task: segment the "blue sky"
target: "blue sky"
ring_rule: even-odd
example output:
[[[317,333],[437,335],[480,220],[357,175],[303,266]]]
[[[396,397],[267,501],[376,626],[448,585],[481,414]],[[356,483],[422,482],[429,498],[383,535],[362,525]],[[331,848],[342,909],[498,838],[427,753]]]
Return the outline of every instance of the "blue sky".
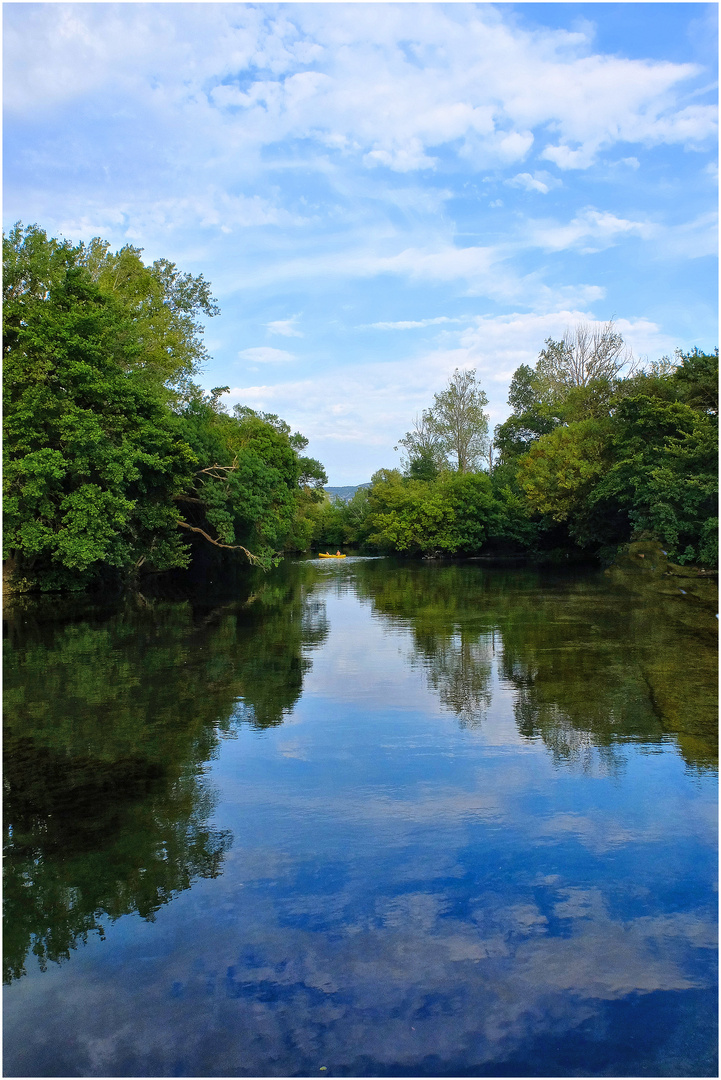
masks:
[[[362,483],[379,467],[398,465],[397,441],[457,366],[475,368],[489,399],[491,426],[507,416],[507,383],[518,364],[534,362],[544,342],[578,321],[614,318],[636,356],[652,359],[695,346],[711,350],[717,343],[717,5],[688,3],[563,4],[9,4],[4,4],[4,224],[36,222],[53,235],[140,246],[147,261],[163,256],[211,281],[223,312],[207,325],[206,341],[213,359],[202,376],[203,386],[231,385],[226,401],[276,412],[311,439],[308,451],[325,463],[331,484]]]

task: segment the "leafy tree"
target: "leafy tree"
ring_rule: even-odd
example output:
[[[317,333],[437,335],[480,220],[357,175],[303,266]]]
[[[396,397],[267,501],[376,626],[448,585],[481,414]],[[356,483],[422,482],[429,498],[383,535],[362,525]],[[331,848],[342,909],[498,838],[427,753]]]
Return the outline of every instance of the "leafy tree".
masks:
[[[399,440],[399,444],[407,450],[407,456],[402,462],[408,475],[416,479],[433,479],[444,468],[448,467],[447,449],[432,410],[424,410],[422,414],[414,418],[414,427]]]
[[[367,487],[360,487],[349,501],[345,502],[341,499],[331,499],[326,496],[322,504],[318,506],[313,514],[313,540],[319,544],[335,546],[364,544],[368,537],[370,525],[369,491]]]
[[[488,451],[488,417],[483,411],[488,402],[488,398],[478,384],[475,371],[456,369],[446,389],[434,395],[434,405],[416,418],[414,426],[399,442],[408,452],[408,474],[418,479],[430,479],[444,468],[455,467],[459,473],[471,472],[478,468]]]
[[[676,357],[679,362],[672,374],[672,382],[680,400],[691,407],[718,417],[718,384],[719,380],[718,359],[718,348],[711,355],[695,349],[688,353],[677,352]]]
[[[410,554],[452,554],[479,550],[486,536],[488,523],[493,519],[493,501],[490,479],[484,474],[443,473],[434,481],[422,481],[403,478],[398,470],[380,470],[374,477],[368,498],[370,513],[370,543],[381,549]]]
[[[642,395],[620,401],[614,416],[612,444],[614,463],[605,473],[591,496],[592,503],[614,500],[625,510],[636,533],[650,534],[659,540],[677,563],[698,562],[711,566],[717,562],[718,503],[717,497],[718,429],[715,417],[681,402],[662,401]]]
[[[521,365],[514,374],[509,388],[508,403],[513,409],[512,415],[495,430],[495,442],[500,465],[506,465],[527,454],[535,442],[561,425],[592,417],[601,418],[609,415],[622,371],[626,371],[629,377],[635,373],[636,365],[620,334],[616,330],[612,320],[604,325],[581,323],[566,332],[561,340],[547,339],[535,366]]]
[[[488,403],[487,397],[478,384],[475,371],[456,369],[446,389],[434,395],[434,404],[431,411],[437,429],[447,454],[454,460],[459,473],[471,472],[478,467],[487,450],[488,418],[483,409]]]
[[[14,578],[46,588],[82,588],[110,574],[122,579],[142,568],[158,570],[187,566],[192,551],[184,540],[191,534],[217,546],[237,548],[266,566],[280,550],[307,547],[312,530],[311,509],[320,498],[325,475],[320,463],[301,454],[308,441],[276,416],[239,408],[231,419],[218,403],[223,387],[206,397],[191,380],[206,357],[200,316],[218,313],[204,277],[184,274],[166,259],[144,266],[139,249],[128,246],[113,254],[98,238],[86,246],[48,238],[42,229],[17,224],[4,239],[5,554]]]
[[[509,388],[508,403],[513,409],[511,416],[503,423],[495,427],[494,440],[498,464],[504,466],[513,463],[530,449],[531,444],[543,435],[551,432],[560,422],[558,411],[554,408],[547,381],[539,377],[536,371],[527,365],[520,365],[513,375]]]
[[[151,266],[144,265],[141,259],[142,249],[128,245],[113,254],[107,242],[95,237],[88,245],[80,244],[76,256],[77,265],[84,266],[103,294],[116,297],[132,317],[141,347],[140,361],[144,370],[170,390],[183,396],[192,391],[192,380],[209,357],[202,340],[204,329],[200,316],[212,317],[219,314],[219,309],[203,276],[180,272],[173,263],[165,259],[156,260]]]
[[[573,534],[582,541],[590,540],[587,513],[589,495],[611,464],[610,422],[590,418],[555,430],[537,440],[519,463],[518,482],[532,512],[547,515],[555,522],[568,522]]]
[[[306,447],[307,440],[274,414],[258,413],[246,406],[235,406],[233,416],[228,415],[219,403],[220,394],[228,388],[216,388],[209,396],[197,395],[179,416],[179,428],[193,449],[200,466],[177,500],[183,512],[180,526],[218,547],[242,549],[252,560],[268,567],[285,547],[306,549],[312,533],[310,507],[323,500],[322,487],[327,478],[322,466],[314,459],[302,456],[299,451]]]
[[[125,575],[145,565],[158,569],[187,564],[187,554],[177,530],[173,499],[196,464],[191,448],[178,435],[157,386],[146,378],[141,364],[142,346],[129,313],[116,300],[102,293],[83,268],[73,265],[73,252],[67,246],[44,240],[39,230],[31,230],[27,238],[17,230],[10,242],[14,272],[6,283],[4,360],[5,510],[4,550],[16,575],[40,580],[43,588],[85,587],[105,566]]]

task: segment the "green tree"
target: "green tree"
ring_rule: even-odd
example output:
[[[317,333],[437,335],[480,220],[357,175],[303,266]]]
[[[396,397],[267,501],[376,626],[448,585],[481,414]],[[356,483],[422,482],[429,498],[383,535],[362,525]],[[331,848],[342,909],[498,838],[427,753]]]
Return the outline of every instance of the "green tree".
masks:
[[[144,266],[139,249],[128,246],[113,254],[106,243],[95,238],[88,246],[49,238],[39,227],[16,225],[4,239],[5,556],[16,579],[45,588],[83,588],[111,573],[121,580],[143,568],[157,570],[186,566],[190,557],[189,535],[242,551],[252,560],[268,565],[276,552],[307,547],[312,530],[312,507],[321,499],[325,473],[319,462],[302,455],[308,441],[276,416],[239,407],[231,419],[219,404],[222,387],[205,396],[191,380],[206,357],[200,318],[218,313],[207,282],[162,259]]]
[[[84,268],[73,265],[73,250],[32,229],[26,234],[16,230],[10,239],[12,272],[5,283],[4,420],[5,557],[18,577],[38,580],[44,588],[84,587],[108,566],[123,576],[145,565],[158,569],[187,564],[187,554],[177,530],[174,497],[196,465],[192,450],[177,434],[157,384],[148,379],[142,368],[142,348],[131,316],[119,302],[101,293]]]
[[[614,415],[612,433],[613,465],[605,471],[591,497],[591,503],[614,501],[627,512],[629,521],[637,534],[649,534],[658,539],[676,563],[697,562],[713,566],[717,561],[718,499],[718,429],[716,417],[681,402],[669,402],[639,395],[620,401]]]
[[[382,550],[411,554],[451,554],[476,551],[481,547],[487,534],[488,523],[493,520],[494,508],[490,479],[484,474],[443,473],[434,481],[421,481],[404,478],[398,470],[381,470],[374,475],[369,495],[369,542]]]
[[[268,567],[285,548],[304,550],[310,541],[313,525],[309,509],[323,499],[322,487],[328,478],[319,462],[300,454],[308,441],[274,414],[258,413],[248,407],[235,406],[233,416],[228,415],[219,403],[220,394],[228,388],[217,388],[208,395],[196,395],[179,416],[179,429],[192,448],[200,466],[176,500],[184,515],[179,522],[181,528],[219,547],[240,549],[255,562]]]
[[[534,443],[560,426],[591,417],[602,418],[609,415],[622,373],[630,377],[636,372],[636,363],[612,320],[603,325],[582,323],[567,331],[561,340],[547,339],[535,366],[521,365],[514,374],[509,388],[508,403],[513,411],[511,416],[496,428],[494,441],[500,466],[512,464],[529,452]]]
[[[568,523],[572,535],[582,543],[593,542],[594,528],[589,519],[589,496],[612,463],[610,422],[589,418],[557,429],[537,440],[519,463],[518,482],[531,512],[550,517],[552,521]]]
[[[85,267],[104,295],[115,297],[132,317],[136,333],[141,346],[140,363],[149,376],[165,387],[173,397],[183,397],[193,390],[192,378],[197,375],[209,357],[203,341],[204,326],[200,318],[217,316],[220,310],[203,276],[180,272],[174,263],[160,258],[148,267],[141,260],[142,249],[128,245],[113,254],[107,242],[95,237],[88,245],[79,244],[76,255],[76,264]]]
[[[430,479],[443,469],[454,468],[461,473],[472,472],[479,468],[488,451],[488,416],[482,411],[488,402],[487,396],[478,384],[475,371],[456,369],[452,378],[444,390],[434,395],[434,405],[415,420],[414,428],[398,441],[406,448],[408,455],[407,472],[411,476],[418,479]]]
[[[434,404],[431,411],[436,427],[446,451],[460,473],[468,473],[478,468],[487,451],[488,433],[488,416],[482,411],[488,403],[487,397],[478,384],[475,371],[456,369],[446,389],[434,395]]]
[[[434,479],[442,469],[448,467],[447,445],[442,437],[435,415],[432,410],[424,410],[421,415],[415,417],[413,428],[399,440],[399,444],[405,448],[407,455],[402,461],[407,475],[415,479]]]

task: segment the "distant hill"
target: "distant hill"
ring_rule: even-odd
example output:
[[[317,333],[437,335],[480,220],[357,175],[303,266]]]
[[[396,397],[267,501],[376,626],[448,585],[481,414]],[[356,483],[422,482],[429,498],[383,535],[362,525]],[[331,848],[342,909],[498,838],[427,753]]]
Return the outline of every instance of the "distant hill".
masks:
[[[350,501],[356,492],[362,488],[371,488],[370,481],[356,486],[326,487],[323,489],[329,496],[332,501],[338,500],[346,502]]]

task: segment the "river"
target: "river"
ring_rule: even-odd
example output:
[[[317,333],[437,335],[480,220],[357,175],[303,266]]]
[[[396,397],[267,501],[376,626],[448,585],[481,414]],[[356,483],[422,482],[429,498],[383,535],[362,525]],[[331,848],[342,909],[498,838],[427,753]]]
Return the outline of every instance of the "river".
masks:
[[[18,602],[8,619],[5,642],[5,1076],[716,1076],[717,771],[715,614],[702,594],[640,576],[355,559],[297,560],[235,582],[215,580],[188,596],[135,595],[122,601]]]

